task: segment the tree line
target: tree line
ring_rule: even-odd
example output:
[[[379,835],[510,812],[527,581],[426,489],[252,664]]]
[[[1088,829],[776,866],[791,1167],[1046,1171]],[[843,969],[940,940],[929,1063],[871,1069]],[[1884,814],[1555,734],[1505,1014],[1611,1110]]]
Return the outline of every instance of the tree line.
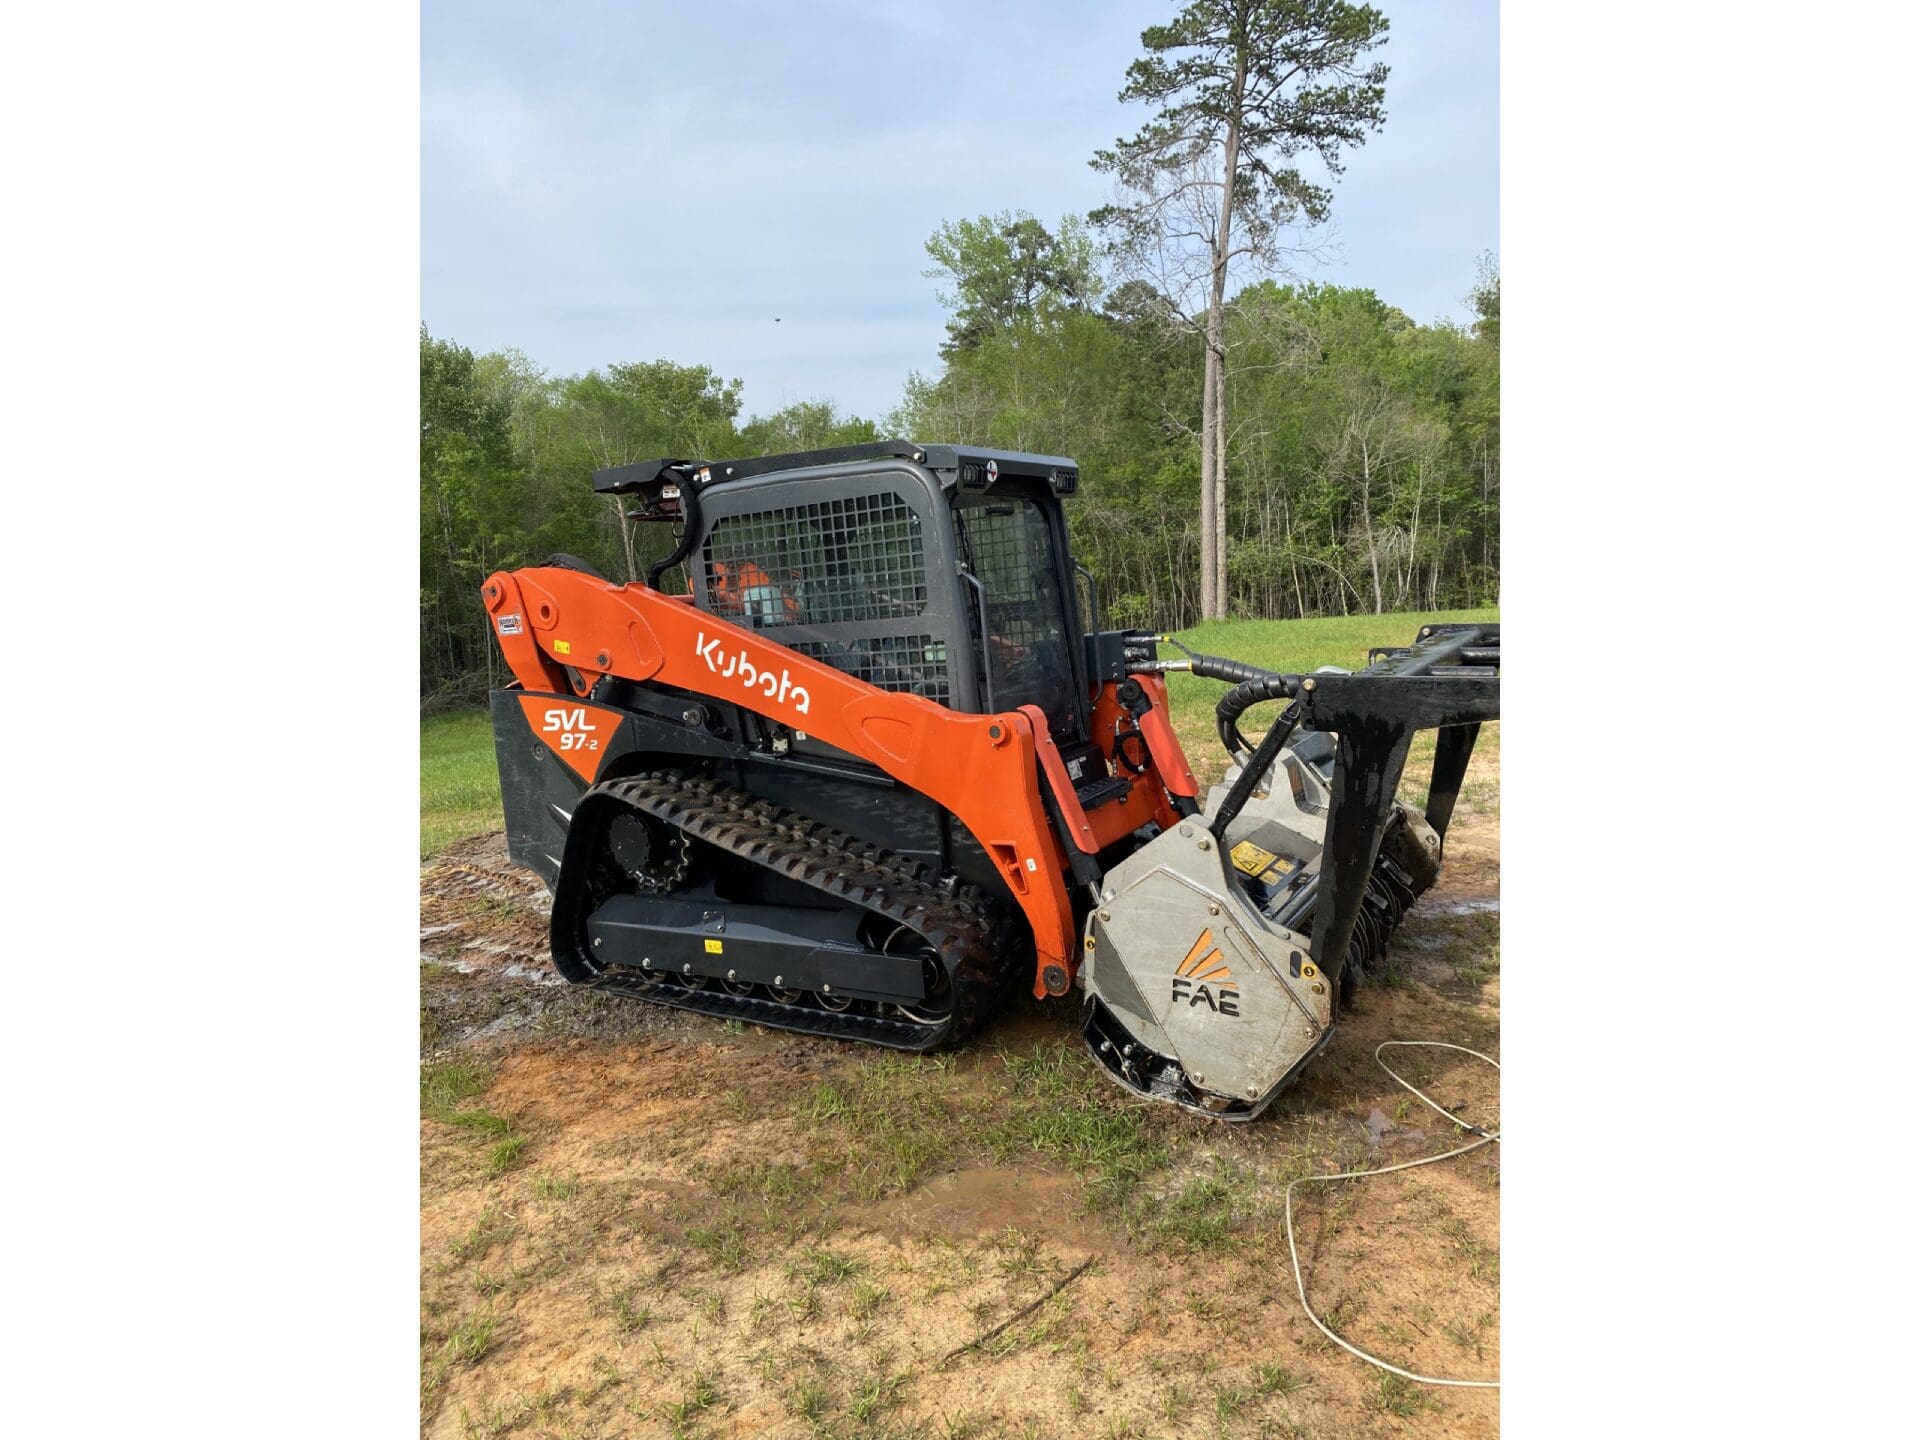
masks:
[[[702,366],[658,360],[551,378],[516,351],[481,354],[421,332],[421,660],[424,704],[473,704],[500,675],[477,595],[486,574],[571,552],[619,580],[638,579],[672,544],[658,527],[627,523],[621,503],[591,492],[593,470],[654,456],[721,458],[857,443],[892,434],[1074,456],[1084,483],[1066,504],[1076,555],[1097,576],[1107,621],[1181,628],[1202,617],[1198,477],[1204,336],[1167,320],[1134,282],[1106,292],[1092,264],[1060,283],[1006,271],[1007,282],[963,270],[941,371],[907,378],[903,400],[882,426],[817,400],[742,420],[739,383]],[[1228,311],[1231,348],[1226,611],[1262,618],[1483,605],[1497,599],[1499,487],[1499,280],[1489,265],[1472,291],[1474,323],[1420,325],[1367,289],[1260,282],[1238,293]],[[990,233],[1021,225],[1016,215],[960,223]],[[929,249],[944,266],[952,257],[937,236]],[[1044,247],[1034,269],[1058,263]]]
[[[1113,204],[1053,225],[1016,210],[942,223],[925,247],[949,317],[938,374],[905,376],[902,401],[881,423],[843,414],[825,398],[742,419],[741,384],[707,367],[660,360],[553,378],[515,350],[480,354],[421,331],[421,637],[423,706],[474,703],[501,674],[476,593],[487,572],[571,552],[620,580],[637,580],[673,541],[590,489],[592,470],[649,457],[726,458],[851,443],[893,435],[1071,455],[1082,465],[1082,490],[1067,506],[1077,557],[1096,574],[1109,623],[1177,628],[1224,614],[1266,618],[1487,604],[1498,596],[1499,276],[1490,255],[1470,283],[1471,323],[1421,325],[1368,289],[1287,281],[1330,211],[1331,191],[1298,163],[1309,158],[1330,181],[1347,151],[1383,124],[1387,68],[1368,56],[1386,40],[1386,18],[1344,0],[1191,0],[1168,25],[1149,27],[1119,98],[1159,107],[1138,133],[1089,161],[1116,184]]]

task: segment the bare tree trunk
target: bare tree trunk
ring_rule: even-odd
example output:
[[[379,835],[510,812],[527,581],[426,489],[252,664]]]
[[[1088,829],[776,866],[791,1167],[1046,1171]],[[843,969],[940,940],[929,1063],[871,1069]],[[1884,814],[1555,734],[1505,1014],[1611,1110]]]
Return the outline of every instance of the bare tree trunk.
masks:
[[[1214,485],[1216,454],[1214,441],[1216,372],[1213,362],[1213,351],[1208,347],[1203,385],[1203,408],[1201,433],[1200,520],[1201,619],[1210,619],[1216,616],[1216,586],[1218,563],[1215,517],[1216,495]]]
[[[1216,618],[1225,618],[1229,609],[1229,578],[1227,560],[1227,508],[1226,483],[1227,438],[1226,371],[1223,352],[1219,360],[1219,374],[1215,395],[1214,440],[1216,453],[1213,475],[1215,491],[1213,518],[1216,529],[1214,547],[1216,571]]]
[[[1298,559],[1294,543],[1294,533],[1292,528],[1290,497],[1283,485],[1282,494],[1284,534],[1290,569],[1297,617],[1305,617],[1306,605],[1302,589]]]
[[[1212,465],[1203,467],[1203,485],[1213,485],[1211,505],[1203,505],[1203,525],[1210,518],[1214,528],[1211,549],[1212,600],[1204,618],[1224,618],[1226,601],[1225,448],[1224,304],[1231,242],[1234,190],[1240,143],[1240,118],[1246,78],[1244,57],[1236,60],[1232,105],[1226,135],[1219,218],[1216,236],[1212,246],[1212,268],[1206,338],[1207,381],[1202,399],[1206,410],[1202,448],[1213,449]]]
[[[1371,576],[1375,614],[1384,613],[1378,549],[1371,520],[1371,487],[1373,463],[1370,447],[1363,436],[1360,448],[1361,471],[1360,497],[1363,527]]]
[[[1413,512],[1404,575],[1399,584],[1399,589],[1402,596],[1415,587],[1415,581],[1420,517],[1427,464],[1424,458],[1416,461],[1416,480],[1413,503]]]
[[[627,581],[632,584],[638,580],[633,524],[627,517],[626,506],[621,496],[610,497],[619,528],[622,550],[627,570]]]

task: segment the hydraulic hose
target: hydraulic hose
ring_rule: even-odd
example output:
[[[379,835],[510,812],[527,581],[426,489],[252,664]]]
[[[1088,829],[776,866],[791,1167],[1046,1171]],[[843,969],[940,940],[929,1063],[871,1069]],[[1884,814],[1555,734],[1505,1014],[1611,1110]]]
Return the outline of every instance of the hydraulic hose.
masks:
[[[1258,748],[1244,764],[1236,782],[1223,801],[1211,822],[1214,833],[1224,846],[1227,831],[1259,784],[1273,767],[1283,746],[1297,725],[1301,711],[1301,703],[1297,701],[1289,705],[1263,738]]]
[[[1267,701],[1293,698],[1299,690],[1300,677],[1265,672],[1236,684],[1216,705],[1216,729],[1230,754],[1237,754],[1253,748],[1238,729],[1237,721],[1250,707]]]
[[[688,479],[680,484],[683,529],[677,545],[670,554],[649,568],[647,582],[649,588],[658,590],[661,576],[668,570],[687,560],[699,538],[700,512],[697,486]]]
[[[1236,722],[1250,707],[1266,701],[1293,698],[1299,690],[1300,676],[1286,675],[1223,657],[1195,652],[1170,635],[1156,635],[1153,640],[1172,645],[1188,657],[1185,661],[1159,662],[1143,667],[1161,671],[1184,670],[1202,677],[1224,681],[1234,686],[1216,705],[1216,732],[1231,757],[1253,752],[1254,746],[1240,732]]]

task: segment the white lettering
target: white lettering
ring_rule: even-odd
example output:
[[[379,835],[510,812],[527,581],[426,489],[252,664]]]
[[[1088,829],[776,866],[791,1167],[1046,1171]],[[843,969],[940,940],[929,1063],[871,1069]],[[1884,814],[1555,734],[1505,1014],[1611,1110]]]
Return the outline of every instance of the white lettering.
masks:
[[[776,676],[773,669],[758,667],[742,649],[731,654],[721,650],[721,636],[710,640],[701,632],[696,633],[695,652],[705,663],[710,672],[726,679],[736,679],[747,691],[757,690],[767,698],[792,705],[800,715],[810,711],[810,695],[806,688],[793,682],[790,672],[783,667]],[[558,712],[548,712],[550,720]],[[546,728],[560,728],[551,724]]]

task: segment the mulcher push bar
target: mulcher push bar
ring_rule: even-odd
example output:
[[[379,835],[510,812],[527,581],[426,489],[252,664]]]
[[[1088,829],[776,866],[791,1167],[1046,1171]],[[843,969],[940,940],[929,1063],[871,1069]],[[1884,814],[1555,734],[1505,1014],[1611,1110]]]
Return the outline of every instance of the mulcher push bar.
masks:
[[[1234,684],[1216,707],[1216,727],[1229,754],[1245,757],[1239,777],[1211,823],[1220,838],[1268,774],[1296,726],[1332,733],[1337,741],[1324,870],[1332,880],[1321,887],[1313,928],[1322,965],[1337,981],[1415,731],[1439,729],[1425,818],[1443,840],[1482,721],[1498,718],[1499,626],[1442,623],[1423,628],[1412,646],[1370,650],[1368,670],[1350,674],[1287,675],[1192,651],[1162,635],[1189,657],[1186,661],[1152,662],[1138,668],[1181,670]],[[1237,721],[1253,705],[1279,699],[1294,699],[1256,748],[1239,733]]]
[[[1435,625],[1424,628],[1412,646],[1385,654],[1361,673],[1304,676],[1299,689],[1300,725],[1336,736],[1336,753],[1320,890],[1314,921],[1315,953],[1337,982],[1415,731],[1439,730],[1424,816],[1443,841],[1482,722],[1499,718],[1498,625]]]

